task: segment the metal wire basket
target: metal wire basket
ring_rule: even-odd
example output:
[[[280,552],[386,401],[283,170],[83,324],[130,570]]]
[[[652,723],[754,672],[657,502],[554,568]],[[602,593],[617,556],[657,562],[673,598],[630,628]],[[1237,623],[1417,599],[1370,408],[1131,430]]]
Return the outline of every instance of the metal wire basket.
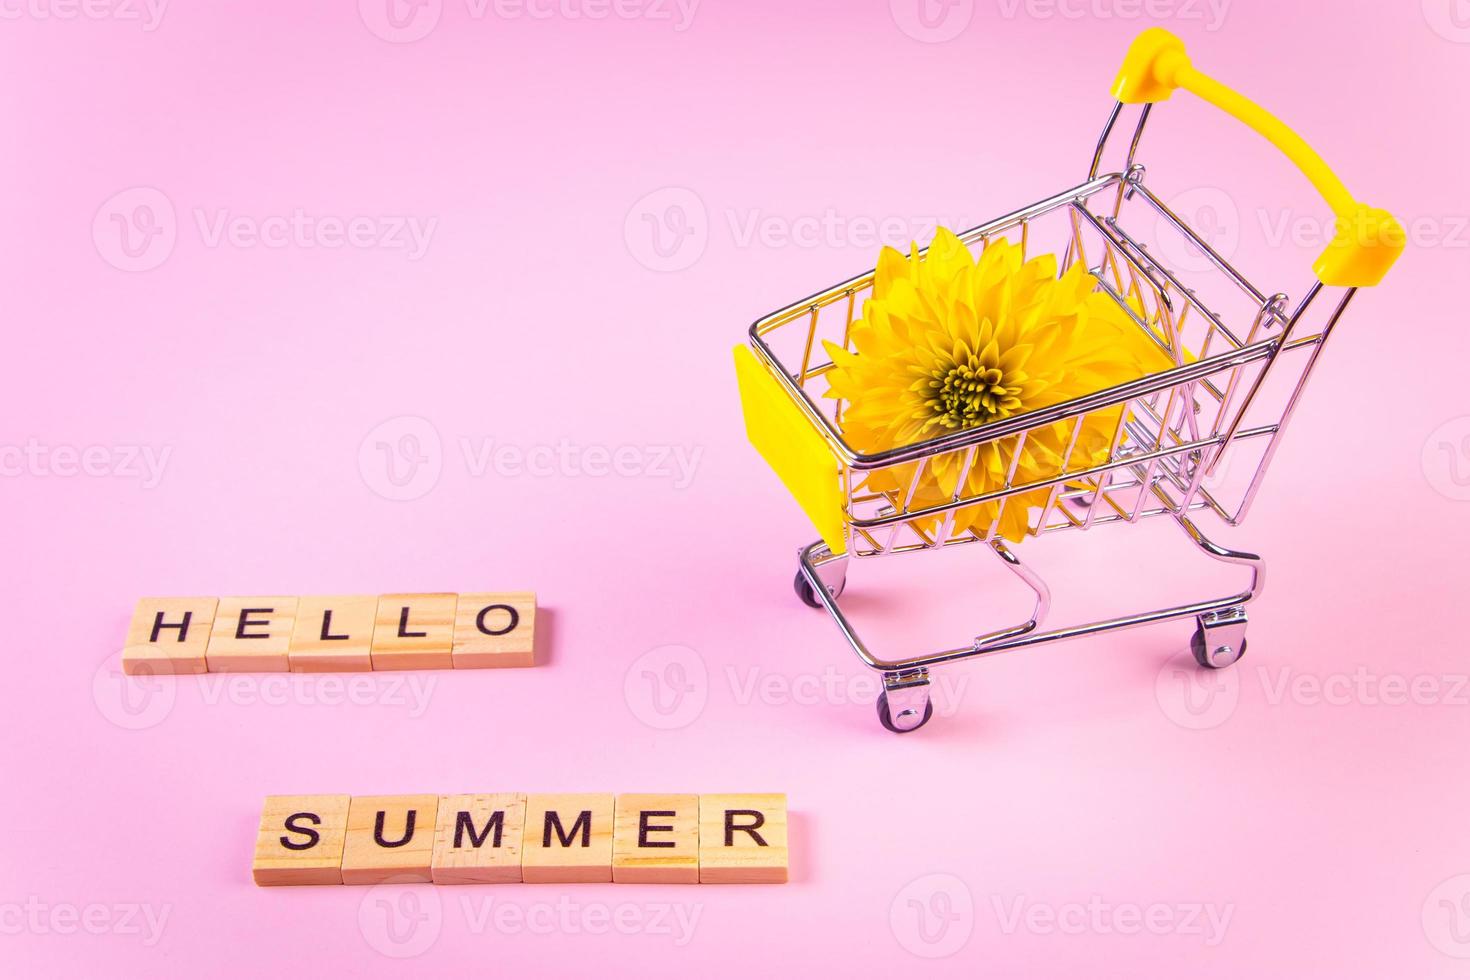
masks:
[[[826,609],[859,658],[884,675],[879,718],[890,731],[912,731],[930,719],[929,670],[935,665],[1171,619],[1196,619],[1193,652],[1202,668],[1228,667],[1245,652],[1246,606],[1261,594],[1265,569],[1258,555],[1219,546],[1202,533],[1194,517],[1205,511],[1231,527],[1243,522],[1317,360],[1358,287],[1377,284],[1402,249],[1402,232],[1387,213],[1358,204],[1308,145],[1264,110],[1192,68],[1179,40],[1155,28],[1135,39],[1113,89],[1117,100],[1097,143],[1087,181],[962,233],[961,240],[975,252],[1003,236],[1029,254],[1052,253],[1062,272],[1078,263],[1166,356],[1170,367],[1090,395],[912,445],[864,455],[843,438],[843,401],[824,397],[832,364],[823,353],[823,340],[851,349],[851,328],[875,282],[872,270],[756,320],[736,355],[748,433],[823,535],[800,552],[796,591],[807,604]],[[1333,208],[1340,232],[1314,267],[1317,278],[1296,301],[1251,283],[1149,189],[1136,156],[1151,109],[1177,87],[1194,93],[1240,119],[1276,144],[1311,178]],[[1003,517],[1023,508],[1028,536],[1170,517],[1205,556],[1246,568],[1248,581],[1239,592],[1095,621],[1047,627],[1051,591],[999,533]],[[1025,622],[979,635],[968,646],[899,659],[881,659],[862,642],[839,602],[850,561],[969,545],[984,544],[1035,593],[1034,611]],[[1066,448],[1055,469],[1020,480],[1017,467],[1027,440],[1043,435]],[[974,493],[967,480],[982,445],[1008,463],[1003,484]],[[954,494],[938,502],[914,491],[939,460],[960,473]],[[1113,436],[1106,457],[1074,452],[1079,432],[1105,419]],[[1101,173],[1103,160],[1117,155],[1124,113],[1136,114],[1118,170]],[[960,511],[993,515],[989,522],[955,521]]]

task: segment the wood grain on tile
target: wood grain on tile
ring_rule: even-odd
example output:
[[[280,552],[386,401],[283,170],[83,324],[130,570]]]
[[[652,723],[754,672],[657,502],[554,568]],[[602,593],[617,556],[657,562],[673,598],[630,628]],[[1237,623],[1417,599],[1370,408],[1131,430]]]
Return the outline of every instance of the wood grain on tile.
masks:
[[[342,863],[342,879],[345,884],[376,884],[387,880],[430,882],[437,816],[438,797],[434,795],[353,797],[350,804],[346,841]]]
[[[526,796],[516,793],[441,796],[432,861],[432,879],[437,884],[520,882],[522,878],[521,857],[526,811]]]
[[[523,667],[535,665],[534,642],[536,618],[536,596],[530,592],[511,593],[484,593],[462,594],[458,596],[452,656],[454,668]]]
[[[371,649],[375,626],[378,601],[377,596],[308,596],[300,598],[289,650],[289,668],[294,672],[371,671]]]
[[[373,670],[424,669],[445,669],[453,667],[452,654],[457,596],[452,593],[430,594],[387,594],[379,597],[371,655]]]
[[[222,597],[215,615],[206,656],[209,672],[283,672],[289,670],[289,651],[298,601],[296,597],[256,597]]]
[[[342,884],[341,866],[348,822],[349,797],[345,795],[312,795],[308,796],[268,796],[263,806],[252,867],[255,884],[265,886],[290,885]]]
[[[789,864],[787,807],[785,794],[706,794],[700,796],[699,859],[699,879],[701,883],[783,883],[787,881]]]
[[[122,665],[125,675],[207,673],[206,652],[218,603],[215,597],[140,599],[136,605],[122,654]]]
[[[699,798],[693,795],[649,794],[621,794],[615,799],[613,881],[618,882],[643,883],[697,883],[699,879]]]
[[[523,879],[527,882],[608,882],[612,880],[612,860],[614,809],[614,797],[609,794],[530,794],[527,803],[526,827],[522,856]]]

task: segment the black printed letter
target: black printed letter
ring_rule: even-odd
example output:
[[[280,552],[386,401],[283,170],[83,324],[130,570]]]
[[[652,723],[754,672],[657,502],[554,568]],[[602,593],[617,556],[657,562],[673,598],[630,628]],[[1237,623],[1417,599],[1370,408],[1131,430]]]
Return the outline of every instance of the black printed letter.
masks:
[[[650,817],[672,817],[676,815],[675,811],[640,811],[638,847],[649,847],[672,848],[676,846],[676,841],[648,841],[648,833],[653,832],[670,832],[674,829],[672,825],[652,825],[647,822]]]
[[[579,829],[582,835],[581,847],[590,847],[591,810],[582,810],[569,832],[564,830],[557,812],[549,810],[546,814],[542,847],[551,848],[551,839],[554,828],[562,847],[570,847]]]
[[[408,620],[410,608],[404,605],[401,609],[400,621],[397,636],[405,638],[420,638],[428,635],[424,632],[412,632],[408,631]]]
[[[159,611],[155,617],[150,637],[150,643],[158,642],[160,631],[164,629],[178,629],[177,643],[185,641],[193,613],[186,610],[181,621],[176,624],[169,624],[164,622],[164,611]]]
[[[463,838],[467,831],[472,847],[480,847],[493,829],[494,835],[491,847],[497,848],[501,846],[504,812],[497,809],[489,819],[483,831],[477,833],[474,827],[471,814],[467,811],[459,811],[457,815],[453,845],[456,850],[463,847]]]
[[[270,615],[274,612],[274,608],[253,608],[251,609],[242,609],[240,615],[235,636],[239,639],[261,639],[270,638],[268,633],[261,634],[255,633],[246,633],[247,628],[255,626],[269,626],[269,620],[251,620],[250,616],[257,613]]]
[[[413,838],[416,820],[416,810],[409,810],[407,814],[404,834],[399,840],[392,842],[386,841],[383,835],[386,815],[385,811],[379,810],[376,815],[374,836],[377,845],[387,848],[394,848],[404,846]]]
[[[331,628],[332,610],[328,609],[324,611],[320,638],[322,641],[339,640],[347,640],[351,638],[349,635],[334,635],[330,633]]]
[[[481,632],[491,636],[501,636],[509,633],[517,628],[519,620],[519,614],[514,607],[504,604],[492,604],[479,611],[476,620],[476,626]],[[509,614],[509,624],[502,629],[495,630],[488,628],[485,623],[486,614],[496,610],[503,610]]]
[[[726,847],[734,846],[733,836],[736,831],[747,832],[759,847],[769,846],[762,836],[756,832],[765,823],[765,817],[760,811],[752,810],[725,810],[724,834]],[[737,826],[734,819],[738,816],[754,818],[748,824]]]
[[[321,823],[320,815],[309,812],[300,812],[291,815],[284,822],[285,828],[288,832],[306,835],[309,839],[304,842],[295,842],[284,836],[280,837],[280,844],[287,849],[300,851],[312,848],[320,841],[320,834],[310,827],[298,826],[300,822],[309,822],[318,827]]]

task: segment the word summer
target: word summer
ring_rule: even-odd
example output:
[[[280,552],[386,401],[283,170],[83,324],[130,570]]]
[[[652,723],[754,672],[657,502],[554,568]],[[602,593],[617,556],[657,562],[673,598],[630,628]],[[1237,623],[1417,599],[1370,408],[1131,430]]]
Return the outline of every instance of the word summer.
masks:
[[[253,877],[257,885],[376,884],[389,881],[446,884],[531,882],[726,883],[786,883],[788,876],[787,808],[785,794],[664,795],[652,794],[505,794],[349,797],[344,795],[267,796],[254,852]]]
[[[122,656],[125,674],[192,674],[214,672],[313,672],[534,666],[535,596],[532,592],[457,594],[391,594],[375,596],[242,597],[230,598],[144,598],[137,603]]]

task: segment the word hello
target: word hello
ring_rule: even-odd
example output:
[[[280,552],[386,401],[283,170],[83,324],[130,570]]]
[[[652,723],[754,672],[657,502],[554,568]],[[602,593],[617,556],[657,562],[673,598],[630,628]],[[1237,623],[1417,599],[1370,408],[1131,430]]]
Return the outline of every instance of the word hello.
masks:
[[[352,797],[343,795],[271,796],[265,799],[252,868],[256,885],[376,884],[388,881],[445,884],[528,882],[730,883],[786,883],[788,876],[787,812],[785,794],[662,795],[658,794],[503,794]]]
[[[391,594],[379,596],[242,597],[230,598],[144,598],[137,604],[122,655],[123,669],[126,674],[233,672],[312,672],[533,666],[536,601],[534,592],[460,594]]]

